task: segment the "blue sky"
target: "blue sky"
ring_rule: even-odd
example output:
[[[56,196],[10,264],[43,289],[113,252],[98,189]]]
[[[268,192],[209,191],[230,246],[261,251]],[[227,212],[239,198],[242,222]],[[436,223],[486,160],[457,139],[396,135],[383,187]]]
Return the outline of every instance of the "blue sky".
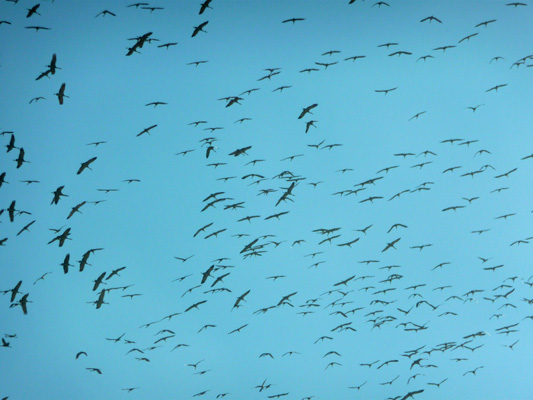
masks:
[[[0,189],[0,216],[1,292],[0,334],[8,344],[0,348],[2,371],[0,396],[15,399],[68,398],[77,399],[214,398],[303,399],[403,398],[411,392],[416,399],[449,399],[526,398],[531,390],[528,372],[533,346],[530,330],[533,293],[530,264],[533,238],[531,188],[533,141],[531,137],[532,49],[531,5],[510,6],[505,1],[388,1],[380,6],[372,1],[214,1],[200,16],[200,2],[149,3],[154,12],[122,1],[41,1],[37,15],[25,16],[37,2],[0,2],[0,26],[1,144],[6,147],[15,137],[15,148],[0,157],[0,174],[6,173]],[[153,32],[138,53],[125,56],[138,37]],[[48,67],[56,53],[57,72],[36,80]],[[53,239],[70,227],[70,235],[61,248]],[[92,253],[82,273],[78,262],[88,250],[102,248]],[[53,192],[62,185],[65,196],[52,205]],[[64,82],[66,98],[61,106],[55,94]],[[68,253],[72,265],[66,275],[61,265]],[[204,31],[191,38],[194,28],[207,20]],[[81,164],[95,157],[89,168],[77,175]],[[103,284],[93,292],[94,281],[104,272]],[[21,147],[27,164],[16,166]],[[103,292],[105,304],[97,309],[94,303]],[[27,294],[27,315],[18,303]],[[227,107],[224,97],[237,98],[238,103]],[[316,104],[312,111],[299,119],[302,109]],[[12,289],[21,281],[20,289],[11,303]],[[245,154],[233,156],[229,153],[249,147]],[[419,22],[430,15],[443,21]],[[14,222],[7,211],[14,200]],[[35,33],[26,26],[48,27]],[[116,14],[94,17],[105,9]],[[211,200],[225,198],[203,211]],[[80,212],[66,219],[78,204]],[[304,21],[281,23],[295,17]]]

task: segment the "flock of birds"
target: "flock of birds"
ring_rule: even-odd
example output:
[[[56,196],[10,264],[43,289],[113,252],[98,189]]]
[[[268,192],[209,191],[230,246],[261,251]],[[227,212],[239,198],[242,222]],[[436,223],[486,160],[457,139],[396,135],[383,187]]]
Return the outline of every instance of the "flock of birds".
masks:
[[[505,170],[491,164],[498,149],[484,149],[482,140],[459,135],[434,142],[435,148],[393,153],[382,168],[362,179],[355,178],[355,165],[332,171],[337,189],[327,194],[337,207],[357,207],[363,215],[372,216],[377,205],[381,210],[401,202],[397,219],[386,226],[378,223],[355,227],[347,216],[344,225],[317,226],[298,237],[288,237],[291,214],[298,214],[304,199],[325,198],[318,195],[328,183],[304,174],[306,158],[345,150],[345,144],[311,137],[327,117],[321,111],[322,101],[318,100],[293,106],[293,118],[301,124],[301,147],[297,153],[285,156],[290,149],[279,147],[280,161],[262,159],[260,149],[250,140],[224,153],[225,127],[208,124],[208,118],[184,123],[194,135],[203,135],[196,147],[175,152],[176,160],[184,165],[189,157],[202,158],[212,179],[204,196],[197,202],[198,226],[184,227],[193,243],[186,247],[202,249],[192,254],[171,255],[185,273],[168,281],[181,292],[173,312],[140,323],[139,329],[113,337],[101,336],[102,343],[125,344],[128,348],[126,356],[143,363],[153,363],[152,353],[165,351],[182,359],[191,375],[202,377],[217,374],[209,366],[213,359],[194,359],[195,348],[180,331],[180,319],[194,313],[196,335],[218,332],[220,343],[225,344],[228,336],[245,335],[262,316],[279,315],[287,331],[320,315],[319,337],[295,350],[299,342],[287,333],[288,351],[265,349],[252,356],[266,363],[301,357],[304,347],[324,372],[348,367],[369,378],[345,385],[352,398],[375,397],[374,390],[388,390],[388,399],[436,398],[442,385],[457,385],[492,367],[476,362],[476,356],[489,348],[488,337],[502,337],[500,345],[512,351],[520,346],[521,328],[528,331],[533,320],[533,277],[515,275],[511,266],[486,254],[475,255],[476,265],[471,268],[472,282],[464,282],[470,289],[449,279],[434,277],[454,267],[463,256],[472,264],[471,254],[441,259],[435,252],[435,262],[421,271],[394,259],[394,253],[416,265],[418,257],[441,245],[413,240],[409,214],[410,203],[443,185],[458,193],[456,203],[441,206],[429,205],[436,213],[460,215],[488,198],[513,192],[513,177],[531,174],[533,155],[526,149]],[[92,296],[88,306],[83,299],[79,307],[110,308],[122,299],[141,302],[143,294],[135,291],[135,283],[124,282],[131,267],[124,266],[96,273],[107,249],[89,244],[78,259],[72,254],[72,219],[82,219],[81,210],[104,202],[113,203],[113,198],[74,201],[66,184],[58,182],[49,196],[50,206],[60,208],[66,217],[53,229],[47,245],[60,247],[61,259],[53,270],[36,275],[34,281],[2,282],[4,308],[32,317],[32,302],[40,302],[31,292],[36,285],[51,285],[47,275],[83,273],[91,287],[82,296]],[[24,187],[41,183],[23,174],[30,160],[15,129],[0,132],[6,151],[0,174],[0,193],[10,184],[22,183],[17,199],[2,199],[5,209],[0,210],[1,226],[15,226],[14,234],[0,237],[0,252],[20,236],[31,237],[33,224],[39,224],[31,209],[23,209]],[[343,337],[350,334],[354,341],[361,332],[387,332],[393,335],[420,335],[433,332],[415,347],[393,354],[376,342],[376,359],[347,359]],[[443,319],[452,321],[480,302],[491,311],[480,330],[448,334],[443,342],[433,328]],[[232,286],[232,277],[245,278],[256,262],[290,251],[300,268],[278,268],[262,280]],[[306,399],[322,397],[314,393],[295,392],[287,385],[253,371],[260,378],[247,391],[256,398],[283,398]],[[251,88],[219,99],[227,110],[242,105],[284,73],[283,68],[265,68]],[[129,39],[124,56],[140,58],[150,45],[169,50],[178,42],[159,43],[156,32],[146,32]],[[362,62],[366,55],[339,58],[340,49],[321,53],[322,59],[296,73],[312,75],[343,62]],[[457,43],[432,49],[433,53],[419,56],[415,61],[424,63],[458,46],[463,46],[498,22],[493,18],[472,26],[476,31],[461,38]],[[180,393],[180,397],[236,398],[229,388],[243,384],[238,380],[216,387],[199,380],[197,393]],[[495,226],[516,217],[531,221],[531,213],[510,212],[485,216],[486,226],[470,230],[473,240],[482,240]],[[104,158],[97,152],[108,143],[107,139],[88,143],[97,155],[80,162],[73,174],[87,176]],[[395,174],[412,174],[428,170],[432,179],[395,190]],[[38,81],[60,75],[61,55],[58,51],[33,79]],[[350,266],[332,268],[317,286],[312,274],[327,268],[329,260],[344,256]],[[487,193],[467,194],[481,176],[495,184]],[[533,233],[506,240],[505,246],[514,249],[530,245]],[[24,11],[31,22],[55,6],[36,4]],[[214,320],[221,306],[235,326],[225,332]],[[390,52],[389,57],[409,57],[414,53],[404,50],[393,51],[400,44],[391,42],[377,45]],[[2,346],[7,353],[23,332],[3,332]],[[57,83],[57,107],[69,101],[67,81]],[[510,69],[533,67],[533,55],[525,55],[510,63]],[[132,134],[132,140],[147,140],[160,124],[153,124]],[[163,13],[164,8],[144,2],[126,6],[132,9]],[[226,254],[210,254],[209,242],[224,238]],[[80,362],[91,362],[91,352],[79,342],[80,350],[71,356]],[[208,19],[191,28],[191,40],[206,32]],[[280,293],[274,287],[286,279],[301,286]],[[430,116],[424,109],[404,118],[409,124]],[[151,397],[141,386],[120,387],[121,391]],[[198,15],[208,15],[214,6],[212,0],[206,0],[199,6]],[[488,96],[507,89],[508,84],[499,82],[485,90]],[[375,88],[376,95],[394,96],[399,87]],[[105,366],[83,364],[88,373],[106,374]],[[443,161],[443,157],[478,164],[473,169]],[[476,116],[486,104],[465,105],[464,111]],[[120,12],[104,9],[94,18],[117,18]],[[169,102],[159,100],[144,103],[145,107],[173,107]],[[419,23],[444,24],[442,19],[432,15],[421,19]],[[279,22],[297,27],[307,19],[294,17]],[[121,183],[142,188],[144,180],[130,177]],[[269,91],[281,94],[298,88],[283,84]],[[271,301],[252,309],[255,294]],[[253,115],[235,120],[235,126],[253,123]],[[392,9],[393,4],[379,1],[367,6]],[[374,249],[369,259],[358,258],[364,248]],[[117,187],[96,189],[101,195],[119,191]],[[30,24],[24,28],[45,31],[54,28]],[[528,4],[516,2],[503,5],[520,10]],[[31,107],[47,98],[41,96],[28,99]],[[458,372],[453,376],[438,374],[444,367]],[[14,28],[9,20],[1,20],[0,29]],[[234,214],[234,224],[223,225],[229,212]],[[209,62],[201,59],[187,64],[198,67]],[[442,284],[432,285],[422,279],[425,275]],[[475,275],[482,274],[484,284],[477,285]],[[266,172],[281,166],[281,170],[272,176]],[[503,62],[498,55],[488,62]],[[189,360],[180,355],[187,348]],[[5,0],[18,6],[19,0]],[[332,161],[323,161],[324,170]],[[260,337],[255,346],[262,348]]]

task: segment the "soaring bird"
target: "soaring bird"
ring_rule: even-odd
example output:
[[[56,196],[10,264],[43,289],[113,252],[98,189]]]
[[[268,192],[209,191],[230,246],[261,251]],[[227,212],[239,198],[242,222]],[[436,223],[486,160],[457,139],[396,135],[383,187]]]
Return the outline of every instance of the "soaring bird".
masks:
[[[26,315],[27,313],[27,305],[28,301],[27,299],[29,295],[29,293],[27,293],[19,300],[19,304],[22,308],[24,314]]]
[[[11,291],[11,295],[10,302],[12,303],[14,301],[17,294],[20,293],[19,290],[22,284],[22,281],[19,281],[14,288],[9,291]]]
[[[79,175],[86,169],[87,169],[91,170],[90,165],[92,163],[98,158],[96,157],[94,157],[82,163],[77,172],[77,175]]]
[[[311,110],[318,106],[318,104],[316,103],[304,108],[303,108],[301,113],[300,114],[298,118],[299,119],[303,118],[307,113],[311,113]]]
[[[435,21],[439,23],[442,23],[442,21],[437,18],[433,16],[430,16],[425,18],[420,21],[421,22],[429,21],[431,23],[433,21]]]
[[[203,14],[207,8],[210,8],[211,10],[210,4],[212,0],[205,0],[201,5],[201,7],[199,11],[199,15]]]
[[[24,28],[27,29],[35,29],[36,33],[37,32],[40,30],[50,30],[52,29],[47,27],[41,26],[28,26]]]
[[[66,85],[67,84],[63,83],[60,88],[57,94],[56,92],[55,94],[58,98],[59,104],[62,105],[65,97],[67,98],[69,97],[65,95],[65,89]]]
[[[14,219],[15,213],[17,210],[15,208],[16,200],[13,200],[10,204],[10,205],[7,209],[10,221],[10,222],[14,222]]]
[[[64,185],[59,187],[53,192],[52,192],[54,196],[52,200],[51,204],[58,204],[59,201],[61,197],[68,197],[68,195],[63,194],[62,191],[64,189]]]
[[[30,162],[24,159],[25,153],[24,149],[22,147],[19,149],[19,153],[17,159],[13,160],[17,163],[16,169],[20,168],[24,163],[26,163]]]
[[[107,15],[110,15],[116,17],[116,14],[113,13],[106,9],[107,10],[104,10],[98,13],[95,17],[96,18],[101,15],[104,17]]]
[[[9,143],[5,146],[7,149],[6,153],[7,152],[9,152],[14,149],[18,147],[15,146],[15,137],[12,133]]]
[[[291,22],[294,24],[294,23],[299,21],[303,21],[306,19],[304,18],[289,18],[291,19],[287,19],[283,21],[282,22],[282,23],[286,23]]]
[[[36,221],[37,220],[33,220],[33,221],[29,223],[25,226],[18,232],[16,236],[18,236],[25,231],[29,231],[29,227],[35,223]]]
[[[49,68],[49,72],[53,75],[55,74],[56,70],[57,69],[61,69],[56,65],[57,61],[57,57],[55,53],[54,53],[51,60],[50,64],[47,67]]]
[[[148,133],[149,135],[150,130],[158,126],[159,125],[155,124],[151,126],[147,128],[146,128],[138,134],[136,136],[138,137],[145,133]]]
[[[393,91],[397,89],[397,87],[395,87],[390,89],[385,89],[375,90],[376,93],[385,93],[385,95],[389,94],[387,93]]]
[[[40,15],[37,11],[40,6],[40,4],[37,4],[32,7],[33,8],[27,9],[28,11],[26,18],[28,18],[32,16],[34,14]]]
[[[203,32],[205,33],[207,32],[202,29],[208,24],[209,21],[205,21],[199,25],[194,27],[194,30],[191,37],[195,37],[199,32]]]

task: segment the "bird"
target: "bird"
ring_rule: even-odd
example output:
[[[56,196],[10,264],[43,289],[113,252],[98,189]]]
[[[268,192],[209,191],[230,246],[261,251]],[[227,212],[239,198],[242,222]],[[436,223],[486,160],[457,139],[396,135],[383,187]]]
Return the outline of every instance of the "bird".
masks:
[[[494,90],[496,92],[501,88],[507,86],[507,84],[498,84],[500,85],[496,85],[491,88],[490,88],[485,92],[489,92]]]
[[[311,110],[318,106],[316,103],[302,109],[302,111],[299,116],[298,119],[302,119],[307,113],[311,113]]]
[[[69,97],[65,95],[65,91],[66,85],[67,84],[63,83],[60,88],[57,94],[56,92],[55,94],[58,98],[59,104],[63,106],[64,98],[69,98]]]
[[[116,16],[117,15],[112,12],[106,9],[107,10],[104,10],[98,13],[95,17],[96,18],[101,15],[104,17],[107,15],[110,15],[116,17]]]
[[[211,10],[210,4],[212,0],[205,0],[201,5],[199,12],[199,15],[203,14],[207,8],[210,8]]]
[[[194,27],[194,30],[191,36],[191,37],[195,37],[199,32],[205,32],[203,33],[207,32],[202,29],[207,25],[209,21],[205,21],[199,25]]]
[[[488,24],[496,22],[496,19],[492,19],[494,20],[490,20],[482,22],[474,26],[477,27],[484,26],[485,28],[489,25]]]
[[[138,134],[136,136],[138,137],[144,134],[144,133],[148,133],[149,134],[152,129],[158,126],[159,125],[156,124],[152,125],[148,127],[143,130]]]
[[[395,90],[398,88],[396,87],[388,89],[383,89],[375,90],[376,93],[384,93],[386,95],[390,92]]]
[[[102,373],[102,371],[100,369],[96,368],[89,367],[87,368],[86,369],[92,372],[95,372],[99,374],[100,376]]]
[[[41,26],[26,26],[25,29],[34,29],[37,33],[40,30],[50,30],[52,29],[47,27]]]
[[[281,22],[284,23],[292,22],[293,24],[300,21],[304,21],[306,19],[304,18],[292,18],[284,20]]]
[[[37,12],[38,8],[39,10],[40,4],[37,4],[35,5],[29,9],[27,9],[28,11],[26,18],[28,18],[35,14],[38,15],[42,15]]]
[[[439,19],[433,16],[430,16],[425,18],[420,21],[421,22],[429,21],[431,23],[433,21],[435,21],[439,23],[441,23],[443,22]]]
[[[30,100],[29,104],[33,103],[34,102],[38,102],[40,100],[45,100],[47,99],[41,96],[37,97],[35,97]]]
[[[26,225],[18,232],[16,236],[18,236],[25,231],[29,231],[29,227],[35,223],[37,221],[35,220],[32,221]]]
[[[67,195],[62,192],[65,186],[63,185],[59,187],[53,192],[52,192],[54,196],[52,200],[51,204],[56,204],[56,206],[61,198],[62,197],[68,197],[68,195]]]
[[[381,251],[384,252],[388,250],[389,248],[393,248],[395,249],[394,245],[400,240],[402,239],[400,238],[398,238],[393,241],[389,243],[387,243],[386,247]]]
[[[25,152],[23,147],[19,148],[19,153],[17,157],[17,159],[13,160],[17,163],[16,167],[17,169],[21,167],[24,163],[29,163],[29,161],[25,160]]]
[[[82,163],[77,172],[77,175],[79,175],[86,169],[87,169],[91,170],[90,165],[98,158],[96,157],[92,157],[92,158]]]

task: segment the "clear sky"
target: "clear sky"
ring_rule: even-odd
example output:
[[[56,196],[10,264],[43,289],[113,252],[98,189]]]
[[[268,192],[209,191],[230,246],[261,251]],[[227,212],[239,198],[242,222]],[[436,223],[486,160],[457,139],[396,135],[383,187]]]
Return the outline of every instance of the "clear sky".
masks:
[[[125,1],[0,1],[0,145],[0,244],[0,336],[0,396],[11,400],[66,399],[271,399],[406,399],[530,399],[533,354],[532,199],[533,150],[531,98],[533,91],[533,5],[503,1],[325,0],[264,1],[212,0],[200,15],[201,1],[162,1],[136,7]]]

